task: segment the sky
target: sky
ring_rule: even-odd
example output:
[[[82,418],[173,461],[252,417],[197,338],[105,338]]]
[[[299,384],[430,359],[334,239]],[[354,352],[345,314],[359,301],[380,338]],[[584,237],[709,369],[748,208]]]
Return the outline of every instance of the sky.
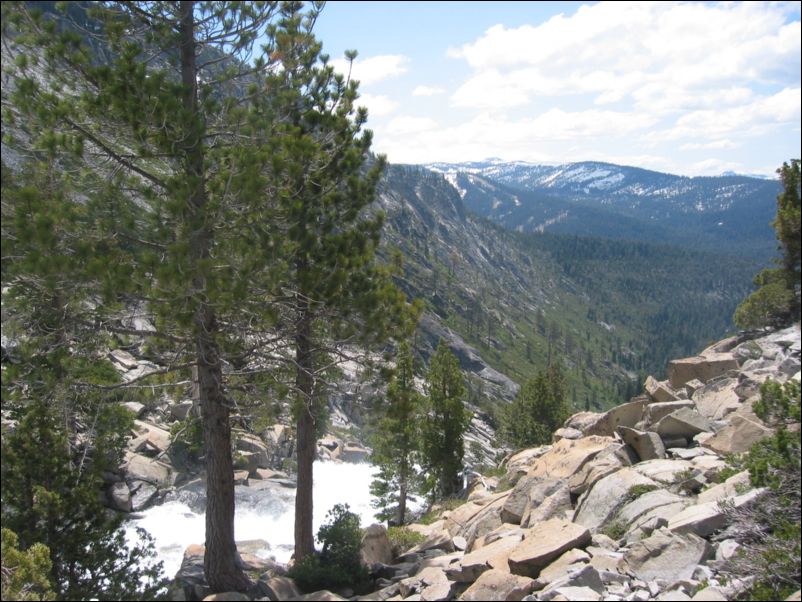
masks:
[[[550,164],[588,160],[603,161],[685,175],[715,175],[727,172],[772,176],[783,161],[800,157],[800,2],[598,2],[413,2],[328,0],[314,30],[337,69],[346,72],[345,50],[358,50],[351,76],[360,81],[361,104],[369,109],[368,127],[374,132],[374,149],[395,163],[464,162],[492,158]]]

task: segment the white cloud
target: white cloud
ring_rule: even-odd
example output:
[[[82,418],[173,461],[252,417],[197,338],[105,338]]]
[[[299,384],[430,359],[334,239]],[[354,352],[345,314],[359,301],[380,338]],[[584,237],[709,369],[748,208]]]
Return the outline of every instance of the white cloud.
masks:
[[[407,72],[410,59],[403,55],[379,55],[363,59],[356,58],[351,66],[346,58],[329,61],[337,72],[348,75],[350,70],[351,78],[359,81],[362,86],[369,86],[381,81],[399,76]]]
[[[356,103],[358,106],[362,106],[368,109],[368,114],[369,118],[376,117],[380,117],[388,115],[395,111],[399,104],[398,102],[393,100],[385,95],[381,95],[361,94]]]
[[[400,116],[392,119],[386,127],[386,131],[390,134],[409,134],[429,131],[438,127],[437,122],[433,119],[426,117]]]
[[[454,104],[461,107],[488,108],[494,100],[504,107],[522,105],[544,96],[594,94],[597,105],[631,99],[648,106],[651,111],[673,111],[697,105],[722,89],[742,95],[756,82],[788,86],[798,81],[800,60],[800,22],[785,24],[787,6],[780,3],[726,3],[718,4],[602,2],[592,6],[583,6],[572,16],[559,15],[538,26],[525,25],[511,30],[500,25],[490,28],[477,41],[449,51],[450,56],[464,59],[473,70],[471,78],[451,97]]]
[[[432,87],[423,85],[419,85],[413,90],[412,95],[415,96],[433,96],[445,94],[446,90],[441,87]]]

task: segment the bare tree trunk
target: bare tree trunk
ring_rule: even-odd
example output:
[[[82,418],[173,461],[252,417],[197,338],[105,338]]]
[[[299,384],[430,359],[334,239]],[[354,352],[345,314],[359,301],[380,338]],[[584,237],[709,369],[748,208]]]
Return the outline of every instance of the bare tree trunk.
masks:
[[[398,520],[398,525],[402,527],[405,523],[408,482],[409,469],[408,464],[403,460],[400,468],[399,481],[400,492],[399,493]]]
[[[197,306],[194,319],[197,362],[197,376],[204,435],[204,450],[207,473],[206,538],[205,544],[204,571],[207,583],[213,592],[240,591],[250,588],[250,582],[238,565],[238,558],[234,536],[234,489],[229,410],[225,402],[221,365],[216,338],[218,328],[214,308],[208,303],[206,279],[201,272],[193,277],[192,292]],[[211,226],[205,213],[207,205],[204,171],[203,122],[198,116],[196,52],[194,34],[194,1],[182,1],[180,5],[181,17],[181,40],[180,51],[185,117],[183,146],[185,171],[188,183],[188,228],[190,232],[190,254],[196,265],[209,257],[212,237]]]
[[[298,399],[297,445],[297,482],[295,512],[295,560],[298,561],[314,552],[313,517],[313,465],[316,453],[316,434],[314,410],[314,385],[312,376],[313,362],[311,351],[311,320],[308,300],[299,296],[298,307],[298,319],[295,342],[296,346],[296,383]]]

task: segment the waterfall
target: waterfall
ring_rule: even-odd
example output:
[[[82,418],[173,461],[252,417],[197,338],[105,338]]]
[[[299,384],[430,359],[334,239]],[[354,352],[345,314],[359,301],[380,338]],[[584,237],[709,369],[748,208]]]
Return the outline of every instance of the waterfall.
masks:
[[[269,547],[255,552],[260,556],[286,563],[290,558],[294,545],[294,507],[295,489],[256,480],[258,487],[236,486],[235,536],[238,541],[261,539],[269,542]],[[169,496],[165,502],[137,514],[137,518],[128,522],[126,534],[130,542],[138,540],[135,527],[141,527],[154,538],[158,558],[164,562],[164,574],[171,579],[180,568],[184,551],[189,544],[203,544],[205,537],[205,521],[202,490],[189,490]],[[348,504],[351,511],[359,515],[363,527],[376,522],[369,487],[377,469],[369,463],[355,464],[334,462],[316,462],[314,468],[314,531],[324,522],[327,512],[336,504]]]

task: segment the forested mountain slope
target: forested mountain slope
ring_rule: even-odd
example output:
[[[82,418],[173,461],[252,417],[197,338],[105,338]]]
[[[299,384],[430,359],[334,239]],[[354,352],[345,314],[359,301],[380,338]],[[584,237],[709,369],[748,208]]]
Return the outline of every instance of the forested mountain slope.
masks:
[[[389,166],[378,202],[388,216],[383,235],[386,252],[397,249],[404,256],[403,289],[426,302],[429,318],[424,320],[424,332],[437,320],[462,336],[489,365],[520,383],[553,358],[564,361],[570,383],[571,401],[579,408],[586,404],[613,405],[636,391],[643,372],[661,373],[668,358],[689,353],[731,329],[730,315],[749,288],[755,269],[754,263],[674,247],[573,236],[545,235],[513,232],[467,211],[457,191],[442,175],[417,167]],[[491,382],[492,378],[474,381],[474,396]],[[463,360],[463,367],[470,368],[470,361]]]

